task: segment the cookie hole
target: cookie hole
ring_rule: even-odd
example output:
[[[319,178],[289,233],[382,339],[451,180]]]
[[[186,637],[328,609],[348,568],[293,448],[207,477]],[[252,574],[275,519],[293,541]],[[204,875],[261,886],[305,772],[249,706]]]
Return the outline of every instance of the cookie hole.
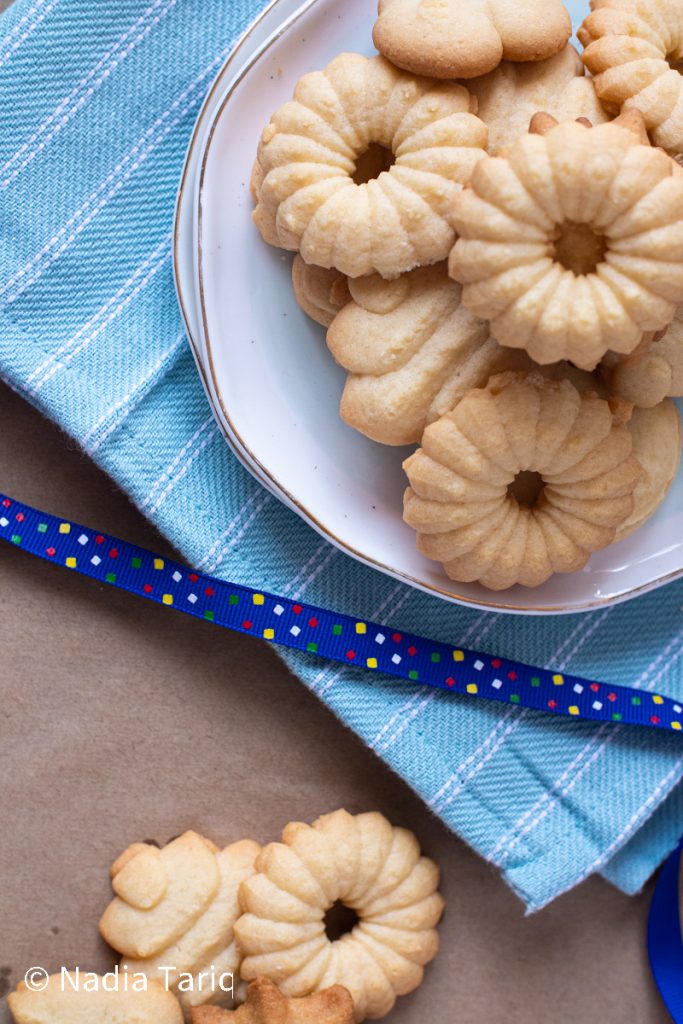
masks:
[[[542,477],[539,473],[531,471],[519,472],[508,488],[508,494],[516,500],[521,506],[530,507],[534,507],[538,502],[544,488],[544,482]]]
[[[358,916],[355,911],[341,902],[337,901],[327,912],[324,918],[324,922],[326,934],[329,940],[333,942],[352,931],[359,921]]]
[[[683,53],[680,46],[677,49],[669,53],[666,58],[667,62],[671,68],[681,74],[683,74]]]
[[[376,179],[384,172],[389,170],[395,162],[393,152],[380,144],[373,143],[368,148],[357,160],[353,179],[356,184],[360,185]]]
[[[596,234],[589,225],[567,221],[560,228],[555,241],[554,257],[557,262],[577,276],[587,275],[593,273],[604,259],[607,249],[607,243],[604,236]]]

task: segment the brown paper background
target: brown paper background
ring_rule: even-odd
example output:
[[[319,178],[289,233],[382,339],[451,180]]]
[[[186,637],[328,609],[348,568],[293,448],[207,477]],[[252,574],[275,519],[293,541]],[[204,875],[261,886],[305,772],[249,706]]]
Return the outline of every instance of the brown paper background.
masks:
[[[108,869],[113,859],[133,840],[166,840],[190,827],[223,844],[248,835],[264,842],[275,838],[288,819],[309,820],[343,805],[353,812],[377,808],[417,833],[426,852],[441,863],[447,910],[441,930],[442,950],[418,993],[402,1000],[388,1019],[394,1024],[624,1024],[664,1024],[667,1018],[650,979],[645,956],[645,925],[649,893],[630,900],[596,877],[531,919],[495,872],[436,821],[410,790],[304,689],[266,646],[96,584],[2,544],[0,562],[0,988],[15,985],[30,965],[106,970],[115,960],[97,936],[97,920],[110,896]],[[166,552],[170,549],[105,477],[64,436],[0,384],[0,480],[7,493],[52,512]],[[1,1003],[0,1024],[11,1019]]]

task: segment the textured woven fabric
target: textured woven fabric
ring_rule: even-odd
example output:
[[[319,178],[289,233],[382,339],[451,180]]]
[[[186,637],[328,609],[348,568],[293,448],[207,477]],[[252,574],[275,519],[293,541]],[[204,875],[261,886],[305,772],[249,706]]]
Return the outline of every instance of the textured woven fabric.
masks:
[[[621,607],[581,617],[520,619],[457,608],[397,584],[338,553],[268,494],[237,464],[213,422],[183,333],[172,282],[171,237],[174,197],[189,136],[204,94],[235,38],[262,6],[259,0],[18,0],[0,22],[0,371],[3,378],[69,432],[195,566],[218,575],[463,645],[601,680],[659,690],[683,699],[683,583]],[[453,697],[297,654],[286,659],[299,677],[408,782],[449,826],[499,868],[530,908],[539,907],[598,870],[626,891],[635,892],[676,843],[683,818],[683,751],[679,737],[570,721]]]

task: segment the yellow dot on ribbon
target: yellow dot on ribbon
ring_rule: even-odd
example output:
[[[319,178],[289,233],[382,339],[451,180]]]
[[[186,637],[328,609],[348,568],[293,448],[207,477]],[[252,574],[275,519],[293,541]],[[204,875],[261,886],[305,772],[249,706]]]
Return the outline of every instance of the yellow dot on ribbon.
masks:
[[[378,662],[376,658],[369,658],[366,663],[368,668],[372,669],[376,669],[378,666]]]
[[[580,714],[580,710],[579,707],[574,705],[575,706],[570,706],[568,710],[570,715],[578,716]]]
[[[61,523],[59,527],[59,534],[69,534],[71,530],[71,525],[68,523]]]
[[[77,565],[77,561],[75,557],[68,557],[65,564],[69,568],[76,568]]]
[[[164,594],[162,598],[162,600],[165,605],[169,605],[169,606],[173,604],[173,596],[170,594]]]
[[[366,634],[367,628],[366,624],[362,622],[358,622],[356,625],[356,633],[360,635]]]
[[[154,558],[154,570],[163,570],[164,566],[164,560],[159,558]]]
[[[478,693],[478,688],[477,684],[473,683],[472,684],[468,684],[466,689],[469,694],[473,694],[473,695]]]
[[[563,675],[559,674],[555,674],[553,677],[553,684],[557,686],[563,686],[565,681]]]
[[[653,697],[653,703],[657,705],[661,705],[664,704],[664,699],[662,696],[656,695],[654,696]]]
[[[678,721],[674,721],[673,723],[672,721],[672,729],[679,731],[683,728],[682,724]]]
[[[464,661],[465,655],[461,650],[453,650],[453,661],[460,662]]]
[[[254,605],[259,606],[264,605],[265,600],[264,595],[260,594],[254,594],[252,599]]]
[[[264,630],[263,636],[265,640],[273,640],[275,636],[275,632],[272,628],[268,628]]]

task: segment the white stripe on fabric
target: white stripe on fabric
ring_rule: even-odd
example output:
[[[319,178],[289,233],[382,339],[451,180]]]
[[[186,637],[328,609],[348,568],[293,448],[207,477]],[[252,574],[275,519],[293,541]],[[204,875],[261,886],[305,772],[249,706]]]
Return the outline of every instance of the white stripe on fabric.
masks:
[[[339,554],[339,550],[327,543],[326,544],[329,550],[326,556],[322,561],[308,576],[292,595],[292,599],[298,600],[308,588],[321,574],[328,566],[334,557]]]
[[[196,460],[197,460],[205,449],[219,434],[218,426],[214,424],[213,428],[209,430],[208,435],[204,437],[199,446],[190,454],[185,462],[174,477],[170,480],[164,489],[149,508],[147,516],[152,517],[174,489],[187,474]]]
[[[541,796],[536,802],[501,838],[487,859],[501,867],[506,862],[517,843],[542,823],[552,810],[566,798],[620,732],[622,727],[605,722],[591,738],[552,787]],[[683,641],[683,631],[681,631],[634,684],[634,688],[640,689],[648,674],[660,661],[667,658],[675,646]],[[678,653],[647,684],[644,691],[651,692],[661,677],[671,669],[683,653],[683,647],[679,647]],[[592,754],[578,771],[575,771],[588,754]],[[565,787],[566,779],[571,779]],[[604,741],[600,742],[604,735]]]
[[[593,621],[587,631],[585,621],[581,621],[552,657],[553,663],[566,650],[568,644],[574,643],[561,664],[566,665],[571,658],[580,650],[613,609],[607,609]],[[457,784],[460,779],[465,765],[460,765],[432,800],[442,799],[449,786]],[[511,728],[506,731],[506,736],[515,730],[527,717],[528,711],[524,709],[517,717]],[[489,740],[493,740],[497,735],[499,726],[495,726],[482,747],[487,748]],[[487,756],[478,769],[468,776],[468,781],[475,777],[491,758]],[[463,786],[459,785],[456,794],[442,806],[447,806],[462,790]],[[481,635],[475,640],[476,644],[481,639]],[[436,804],[435,809],[441,809]],[[499,744],[496,749],[501,749]],[[432,801],[429,802],[432,807]]]
[[[610,845],[586,868],[582,872],[553,895],[553,900],[580,884],[607,864],[635,833],[653,812],[664,797],[673,787],[679,783],[683,765],[683,756],[681,756],[644,802],[633,814],[622,831]]]
[[[287,596],[294,586],[295,587],[317,561],[329,546],[327,542],[322,541],[318,546],[310,557],[304,564],[297,574],[289,580],[281,590],[282,596]]]
[[[185,457],[193,448],[200,438],[212,425],[215,426],[215,421],[212,413],[199,427],[155,482],[145,498],[138,504],[141,510],[145,511],[154,499],[160,487],[172,479],[174,472],[181,463]]]
[[[264,489],[262,493],[262,499],[256,506],[246,520],[242,525],[240,530],[233,536],[228,544],[221,552],[219,556],[209,565],[207,571],[212,573],[216,571],[247,531],[265,507],[266,508],[275,499],[269,492]]]
[[[241,521],[242,516],[263,493],[262,487],[256,486],[253,492],[240,508],[226,527],[212,544],[206,553],[196,564],[196,568],[202,569],[207,565],[223,543],[230,536]]]
[[[106,410],[88,433],[82,443],[87,453],[92,456],[106,441],[111,434],[121,423],[132,407],[132,403],[136,395],[147,386],[170,360],[185,342],[186,336],[183,329],[170,347],[164,351],[156,362],[146,374],[130,389],[126,395]],[[102,433],[102,429],[113,416],[112,421]],[[116,415],[123,412],[126,415]]]
[[[168,247],[164,245],[165,251],[149,268],[149,258],[136,270],[134,274],[119,290],[116,295],[109,299],[90,321],[43,363],[31,376],[35,377],[44,368],[43,376],[27,389],[34,396],[59,372],[67,367],[71,361],[103,333],[153,280],[166,263],[170,262],[172,254]],[[85,331],[96,322],[97,325],[88,335]],[[105,319],[98,323],[97,322],[107,312]],[[144,269],[148,269],[144,276],[140,277]]]
[[[37,128],[34,132],[15,152],[0,169],[0,175],[5,175],[23,155],[23,160],[11,173],[0,182],[0,189],[6,189],[32,161],[70,121],[94,94],[101,84],[108,79],[121,62],[142,42],[175,4],[177,0],[155,0],[120,37],[114,45],[88,72]],[[134,32],[143,25],[142,31],[121,50]],[[143,24],[155,10],[156,15],[149,24]]]
[[[46,0],[37,0],[34,4],[13,27],[11,31],[5,37],[0,45],[0,66],[1,68],[23,44],[54,8],[60,0],[52,0],[46,5]],[[18,39],[14,38],[29,21],[31,22]],[[37,17],[30,21],[37,11],[41,11]]]
[[[4,304],[8,305],[15,301],[24,291],[38,280],[49,266],[62,254],[120,190],[170,132],[196,104],[198,97],[193,95],[189,102],[182,106],[183,102],[192,94],[197,92],[207,77],[224,58],[225,49],[213,60],[155,121],[81,206],[41,249],[0,288],[0,297],[4,297]]]
[[[432,690],[426,696],[422,694],[423,699],[419,705],[409,714],[405,716],[398,727],[393,734],[386,739],[380,746],[376,748],[378,753],[382,754],[387,752],[390,747],[396,742],[409,726],[436,697],[438,692],[437,690]]]
[[[504,745],[509,736],[519,725],[527,715],[527,710],[517,714],[516,718],[507,726],[499,737],[491,746],[488,752],[460,782],[450,794],[438,804],[434,806],[434,810],[441,815],[457,798],[466,787],[485,767]],[[513,708],[511,713],[504,716],[502,720],[503,724],[510,717],[514,715],[517,710]]]

